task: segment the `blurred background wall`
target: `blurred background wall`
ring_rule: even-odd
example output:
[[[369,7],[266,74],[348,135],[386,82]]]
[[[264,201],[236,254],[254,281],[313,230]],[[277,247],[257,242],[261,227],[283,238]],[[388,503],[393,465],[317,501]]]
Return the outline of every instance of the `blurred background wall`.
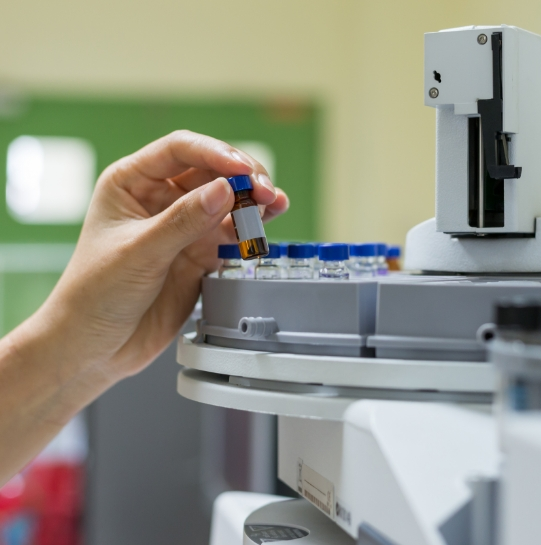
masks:
[[[5,5],[0,22],[0,78],[32,91],[72,95],[251,97],[308,98],[318,100],[324,110],[324,129],[321,136],[321,187],[318,196],[318,237],[328,240],[380,239],[400,243],[409,227],[433,215],[434,111],[423,106],[422,88],[423,32],[470,24],[514,24],[541,33],[541,5],[531,0],[506,1],[500,0],[423,0],[370,2],[366,0],[201,0],[193,1],[181,0],[97,0],[89,2],[23,0]]]

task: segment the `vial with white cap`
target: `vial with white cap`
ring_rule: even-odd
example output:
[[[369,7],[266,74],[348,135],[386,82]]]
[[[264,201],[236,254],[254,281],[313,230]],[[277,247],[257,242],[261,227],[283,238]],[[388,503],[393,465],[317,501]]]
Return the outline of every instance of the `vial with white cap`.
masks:
[[[234,191],[235,201],[231,214],[235,230],[242,259],[247,260],[254,259],[268,255],[268,245],[263,225],[257,204],[251,197],[251,192],[253,188],[249,175],[240,175],[228,178],[228,181]]]
[[[376,243],[377,249],[376,265],[377,267],[377,275],[387,275],[389,270],[387,262],[387,245],[384,243]]]
[[[219,270],[219,277],[224,278],[235,279],[244,278],[245,274],[241,259],[241,254],[237,244],[227,244],[225,245],[219,245],[218,250],[218,257],[223,260],[222,264]]]
[[[288,247],[288,279],[313,279],[313,260],[315,252],[315,247],[311,244],[290,244]]]
[[[280,258],[280,246],[277,244],[269,244],[269,252],[267,256],[259,258],[259,262],[255,269],[255,278],[258,279],[273,279],[271,280],[281,279],[282,276],[279,262]]]
[[[319,246],[319,259],[322,263],[319,272],[319,276],[320,280],[335,280],[337,281],[349,279],[349,272],[346,265],[346,262],[349,258],[349,247],[347,244],[337,243],[332,243],[328,244],[323,244]]]
[[[376,257],[377,259],[377,245],[372,243],[365,243],[363,244],[351,244],[349,248],[350,252],[350,258],[348,264],[348,268],[352,277],[372,277],[376,276],[377,272]]]

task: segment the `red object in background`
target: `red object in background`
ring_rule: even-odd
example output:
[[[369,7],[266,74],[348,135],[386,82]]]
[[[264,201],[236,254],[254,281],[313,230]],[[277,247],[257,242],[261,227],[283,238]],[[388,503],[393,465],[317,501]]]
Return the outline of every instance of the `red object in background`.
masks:
[[[78,545],[82,543],[81,526],[82,511],[83,507],[84,466],[77,464],[58,463],[50,462],[48,463],[36,463],[29,468],[27,479],[39,503],[37,514],[37,525],[35,533],[35,545]]]
[[[82,545],[83,541],[81,522],[82,518],[84,487],[84,465],[57,461],[35,461],[5,485],[0,491],[0,545]],[[27,528],[21,528],[21,524],[26,524]]]

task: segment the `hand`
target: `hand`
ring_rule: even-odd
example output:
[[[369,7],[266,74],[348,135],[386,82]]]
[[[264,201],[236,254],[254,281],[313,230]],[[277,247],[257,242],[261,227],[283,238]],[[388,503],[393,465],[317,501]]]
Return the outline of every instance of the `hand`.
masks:
[[[33,319],[33,323],[52,325],[49,343],[60,333],[65,352],[60,375],[70,377],[75,373],[84,373],[85,383],[95,381],[92,397],[117,381],[144,368],[171,342],[191,312],[199,295],[201,276],[218,268],[217,244],[236,242],[230,213],[235,197],[225,177],[241,174],[250,174],[254,188],[252,195],[261,208],[265,221],[287,210],[289,201],[282,191],[274,188],[263,166],[247,155],[223,142],[187,131],[180,131],[171,134],[120,160],[105,170],[99,179],[74,255],[53,293]]]
[[[201,277],[218,266],[217,244],[235,241],[231,220],[228,216],[234,201],[232,190],[224,177],[242,174],[250,175],[254,186],[253,196],[267,220],[288,209],[288,200],[283,192],[274,189],[263,167],[249,156],[222,142],[186,131],[179,131],[159,140],[107,168],[99,179],[75,252],[64,274],[48,299],[36,313],[0,341],[0,485],[17,472],[43,448],[72,416],[117,381],[144,368],[171,342],[191,311],[198,297]]]

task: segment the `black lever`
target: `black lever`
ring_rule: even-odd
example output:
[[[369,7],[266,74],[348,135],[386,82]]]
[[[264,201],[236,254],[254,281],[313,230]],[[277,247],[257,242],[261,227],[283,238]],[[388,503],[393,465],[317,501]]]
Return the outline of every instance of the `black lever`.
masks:
[[[483,148],[487,170],[491,178],[498,180],[520,178],[523,167],[518,167],[509,164],[509,160],[507,146],[508,138],[503,132],[503,101],[502,78],[502,32],[494,32],[491,36],[493,72],[493,99],[478,100],[478,111],[481,117],[482,123]]]

